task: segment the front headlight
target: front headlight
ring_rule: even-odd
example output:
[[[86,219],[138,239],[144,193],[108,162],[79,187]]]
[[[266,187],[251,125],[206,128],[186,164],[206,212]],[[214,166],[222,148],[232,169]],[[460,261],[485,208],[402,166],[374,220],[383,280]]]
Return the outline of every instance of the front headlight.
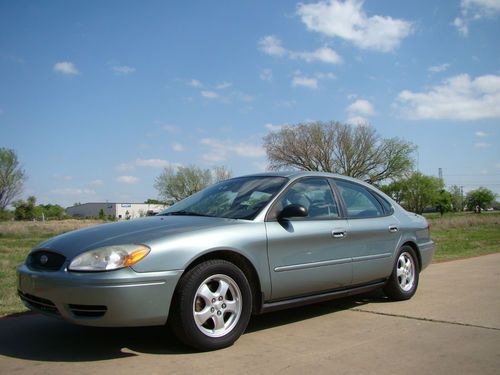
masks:
[[[68,268],[70,271],[103,271],[114,270],[130,266],[136,263],[145,257],[150,252],[150,248],[144,245],[125,244],[123,245],[108,246],[88,251],[79,255],[73,259]]]

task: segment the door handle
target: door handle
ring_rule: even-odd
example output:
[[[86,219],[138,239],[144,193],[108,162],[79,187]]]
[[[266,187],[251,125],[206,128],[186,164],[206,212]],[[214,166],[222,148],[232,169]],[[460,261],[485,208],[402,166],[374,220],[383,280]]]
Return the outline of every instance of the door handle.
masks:
[[[389,231],[389,232],[393,233],[398,232],[398,227],[394,225],[392,225],[388,227]]]
[[[346,235],[346,231],[338,231],[334,230],[333,232],[332,230],[332,237],[335,238],[344,238]]]

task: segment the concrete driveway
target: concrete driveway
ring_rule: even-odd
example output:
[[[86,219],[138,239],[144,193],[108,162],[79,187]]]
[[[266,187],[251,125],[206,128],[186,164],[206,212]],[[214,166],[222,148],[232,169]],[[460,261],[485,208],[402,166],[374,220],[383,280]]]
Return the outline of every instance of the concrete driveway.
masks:
[[[432,265],[422,273],[418,292],[412,300],[404,302],[389,302],[378,292],[340,300],[254,317],[247,331],[234,346],[220,351],[205,353],[192,352],[160,328],[106,329],[74,326],[36,314],[28,314],[0,319],[0,374],[24,373],[35,374],[73,373],[159,374],[194,373],[202,374],[259,373],[397,374],[500,374],[500,253],[476,258]]]

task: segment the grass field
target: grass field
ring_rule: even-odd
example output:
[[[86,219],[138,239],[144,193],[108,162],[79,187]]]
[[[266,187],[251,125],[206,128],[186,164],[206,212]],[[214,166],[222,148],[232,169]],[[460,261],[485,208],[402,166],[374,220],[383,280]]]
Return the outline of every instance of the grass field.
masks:
[[[0,222],[0,316],[21,312],[26,310],[17,296],[15,267],[24,261],[29,250],[37,244],[55,235],[79,228],[100,224],[102,222],[89,220],[84,221],[70,220],[50,222]],[[431,235],[437,246],[434,262],[444,261],[500,252],[500,213],[485,213],[480,215],[472,214],[448,214],[443,217],[435,214],[426,215],[431,226]]]
[[[86,220],[66,220],[64,221],[34,222],[0,222],[0,316],[18,312],[26,311],[26,309],[17,296],[15,267],[24,261],[29,251],[37,244],[53,236],[69,231],[101,223],[100,221]]]
[[[500,252],[500,213],[494,212],[490,213],[484,213],[479,215],[470,213],[458,214],[447,214],[441,218],[439,215],[431,215],[427,217],[431,227],[431,237],[436,242],[437,248],[434,258],[434,262],[445,261]]]

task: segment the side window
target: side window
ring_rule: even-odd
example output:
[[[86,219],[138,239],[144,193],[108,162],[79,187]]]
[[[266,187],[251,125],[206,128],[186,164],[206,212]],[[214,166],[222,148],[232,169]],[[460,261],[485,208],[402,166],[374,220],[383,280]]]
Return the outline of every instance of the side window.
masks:
[[[343,180],[336,180],[335,182],[346,205],[348,218],[363,218],[383,216],[385,215],[384,209],[378,200],[366,188],[361,185]]]
[[[299,204],[307,208],[309,215],[305,219],[324,219],[339,218],[339,212],[338,207],[329,184],[325,179],[311,178],[296,183],[289,187],[283,196],[279,200],[273,210],[271,217],[275,218],[278,213],[285,207],[291,204]]]

